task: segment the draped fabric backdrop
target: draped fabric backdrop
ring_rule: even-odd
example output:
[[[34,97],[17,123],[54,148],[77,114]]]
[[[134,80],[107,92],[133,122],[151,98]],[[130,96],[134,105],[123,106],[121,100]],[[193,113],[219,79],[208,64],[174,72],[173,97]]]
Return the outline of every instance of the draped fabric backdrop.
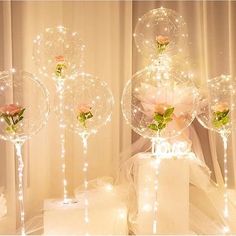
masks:
[[[145,62],[138,53],[132,39],[132,35],[137,19],[147,11],[161,6],[173,9],[182,14],[188,25],[189,35],[189,53],[193,68],[197,75],[198,82],[204,85],[207,79],[225,73],[235,73],[233,66],[236,59],[236,46],[234,46],[236,35],[234,24],[236,20],[236,2],[216,1],[203,2],[199,1],[152,1],[123,2],[113,1],[109,2],[89,1],[72,2],[68,1],[36,2],[22,1],[0,2],[0,69],[5,70],[11,67],[23,69],[34,74],[36,70],[31,58],[32,52],[32,42],[35,36],[48,27],[62,25],[80,33],[86,46],[85,57],[85,71],[91,73],[108,82],[115,99],[115,106],[113,111],[112,122],[89,139],[89,179],[106,175],[117,177],[120,161],[120,153],[131,146],[132,138],[130,129],[125,123],[121,113],[120,102],[124,86],[127,80],[131,78],[132,74],[145,66]],[[24,151],[25,166],[26,210],[26,218],[29,219],[34,216],[40,214],[43,206],[43,198],[57,198],[62,197],[62,184],[58,122],[52,110],[48,124],[39,134],[25,144]],[[2,185],[7,195],[8,205],[8,216],[0,221],[0,233],[14,233],[17,221],[15,212],[17,208],[15,199],[16,189],[14,158],[13,146],[0,141],[0,190]],[[221,170],[223,165],[222,145],[219,136],[202,128],[198,123],[193,122],[201,141],[205,160],[211,170],[213,179],[219,184],[224,183]],[[80,138],[68,131],[66,135],[66,154],[68,187],[71,196],[74,188],[81,184],[82,176],[82,147]],[[229,163],[230,169],[229,176],[230,186],[234,188],[236,179],[236,138],[235,133],[231,136],[229,152]],[[49,88],[52,107],[55,93],[54,82],[43,79],[44,84]]]

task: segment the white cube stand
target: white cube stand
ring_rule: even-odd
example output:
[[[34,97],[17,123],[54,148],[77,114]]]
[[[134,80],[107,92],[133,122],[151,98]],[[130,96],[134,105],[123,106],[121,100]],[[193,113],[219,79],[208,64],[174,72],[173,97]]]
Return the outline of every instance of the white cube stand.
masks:
[[[159,167],[157,199],[158,205],[157,214],[154,216],[153,208],[155,199],[154,182],[156,178],[154,164],[154,159],[150,153],[140,153],[136,159],[135,168],[136,173],[134,174],[135,178],[135,186],[137,193],[137,198],[138,212],[137,212],[135,232],[137,234],[153,234],[153,221],[155,217],[157,221],[157,234],[184,234],[189,233],[189,167],[188,160],[184,159],[162,159]]]
[[[87,234],[93,235],[97,234],[102,235],[111,235],[118,234],[127,235],[128,230],[127,227],[127,209],[125,203],[109,202],[107,203],[104,198],[104,202],[93,204],[90,199],[89,214],[89,223],[87,226],[84,221],[84,204],[82,200],[78,200],[78,203],[68,204],[63,204],[62,200],[57,200],[49,199],[44,201],[44,235],[75,235],[89,233]]]

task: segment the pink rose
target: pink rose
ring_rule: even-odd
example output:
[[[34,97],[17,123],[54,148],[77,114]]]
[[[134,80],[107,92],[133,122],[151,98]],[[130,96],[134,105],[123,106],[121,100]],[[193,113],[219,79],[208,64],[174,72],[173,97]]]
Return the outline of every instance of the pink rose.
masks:
[[[18,105],[14,104],[8,104],[10,105],[5,105],[0,107],[0,113],[6,115],[14,116],[18,114],[22,111],[22,107]]]
[[[157,40],[158,44],[163,45],[168,45],[170,41],[169,40],[168,36],[164,36],[160,35],[156,37],[156,42]]]
[[[229,107],[227,103],[226,102],[222,102],[222,103],[217,104],[211,107],[214,112],[223,112],[229,110]]]
[[[65,60],[64,56],[60,55],[58,56],[55,57],[55,58],[57,62],[61,62],[65,61]]]
[[[155,109],[155,112],[160,114],[163,115],[168,108],[169,107],[171,107],[169,105],[164,103],[159,103],[161,104],[157,104],[154,109]]]
[[[92,108],[91,105],[87,104],[80,104],[78,107],[79,114],[80,113],[86,113],[90,112]]]

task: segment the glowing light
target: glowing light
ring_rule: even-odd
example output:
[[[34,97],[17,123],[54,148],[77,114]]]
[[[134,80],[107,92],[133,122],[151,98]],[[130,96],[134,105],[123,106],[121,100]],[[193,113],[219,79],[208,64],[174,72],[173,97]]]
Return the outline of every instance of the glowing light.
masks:
[[[227,220],[229,216],[228,196],[228,171],[227,154],[227,145],[228,141],[227,139],[227,135],[223,130],[221,133],[221,137],[223,141],[224,151],[224,212],[223,210],[224,218]],[[224,232],[227,233],[230,231],[230,228],[227,226],[224,227]]]
[[[113,185],[109,184],[108,183],[105,187],[106,191],[110,191],[109,192],[113,190]]]
[[[126,213],[125,209],[119,209],[118,212],[119,216],[121,219],[125,219],[126,217]]]
[[[228,226],[224,226],[223,229],[223,233],[229,233],[230,231],[229,227]]]
[[[62,179],[63,187],[63,203],[68,204],[69,200],[68,200],[67,181],[66,176],[66,172],[65,153],[66,153],[65,146],[65,128],[66,126],[63,118],[64,94],[64,85],[63,81],[59,81],[57,84],[57,92],[59,96],[59,109],[60,117],[59,121],[60,133],[60,139],[61,151],[60,155],[61,161]]]
[[[155,194],[155,198],[153,206],[153,234],[156,234],[157,230],[157,221],[158,203],[158,180],[160,164],[161,160],[156,151],[157,150],[156,147],[157,147],[156,144],[157,143],[161,140],[158,139],[153,139],[152,142],[153,147],[152,148],[152,153],[156,158],[154,159],[153,166],[155,169],[154,189]]]
[[[82,141],[83,145],[83,164],[84,182],[84,217],[84,222],[85,222],[87,226],[89,222],[89,208],[88,191],[88,166],[89,166],[87,158],[88,142],[88,134],[85,132],[81,134]],[[86,227],[86,231],[85,234],[88,234],[88,227]]]
[[[152,210],[152,206],[149,204],[147,202],[144,206],[143,204],[142,211],[149,212]]]
[[[24,202],[24,194],[23,179],[23,175],[24,165],[22,155],[22,143],[16,142],[15,144],[16,154],[18,162],[18,196],[20,211],[20,215],[21,231],[21,235],[26,235],[25,232],[25,225],[24,221],[25,219]]]

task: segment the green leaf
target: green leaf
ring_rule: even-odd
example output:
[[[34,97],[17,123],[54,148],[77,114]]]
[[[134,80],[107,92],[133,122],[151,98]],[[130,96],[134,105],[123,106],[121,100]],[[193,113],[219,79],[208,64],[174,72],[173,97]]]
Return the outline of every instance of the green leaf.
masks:
[[[222,122],[217,120],[213,120],[213,124],[215,128],[221,128],[222,126]]]
[[[164,116],[165,117],[169,117],[173,114],[174,110],[174,107],[170,107],[172,108],[169,108],[165,111]]]
[[[165,128],[166,126],[166,124],[165,123],[162,123],[158,124],[158,129],[161,130]]]
[[[165,118],[165,123],[171,122],[173,119],[169,117]]]
[[[229,109],[227,110],[222,112],[222,117],[226,117],[228,115],[229,111]]]
[[[25,108],[23,108],[18,115],[20,118],[22,116],[25,110]]]
[[[228,116],[224,117],[221,121],[222,124],[224,125],[228,124],[230,120]]]
[[[92,118],[93,116],[94,115],[90,112],[86,112],[88,113],[85,113],[85,116],[86,120]]]
[[[150,125],[149,123],[148,128],[152,130],[157,131],[159,130],[157,125],[153,123],[151,124]]]
[[[86,118],[84,113],[82,113],[77,117],[79,117],[79,121],[82,122],[83,122],[87,119]]]
[[[11,124],[11,122],[8,116],[4,114],[2,116],[7,124],[10,126]]]
[[[22,119],[23,121],[24,116],[21,116],[18,121],[19,123]]]
[[[12,130],[12,129],[9,125],[6,129],[6,131],[11,132]]]
[[[163,122],[164,118],[162,117],[164,116],[158,113],[155,113],[154,120],[158,122]]]

